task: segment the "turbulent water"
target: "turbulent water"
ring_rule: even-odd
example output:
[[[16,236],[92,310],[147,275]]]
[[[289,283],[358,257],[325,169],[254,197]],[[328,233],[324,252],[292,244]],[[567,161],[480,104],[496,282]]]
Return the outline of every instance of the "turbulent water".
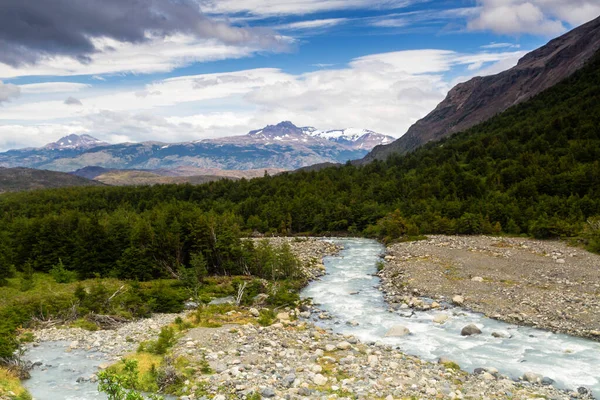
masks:
[[[389,312],[382,293],[378,290],[379,278],[375,276],[377,263],[385,249],[378,242],[364,239],[337,239],[333,241],[345,247],[339,255],[325,258],[327,273],[321,280],[311,283],[303,292],[303,297],[311,297],[318,308],[334,316],[331,320],[314,320],[318,325],[345,334],[351,334],[363,341],[370,342],[380,342],[397,346],[405,352],[433,362],[442,356],[454,361],[469,372],[479,367],[494,367],[504,374],[517,378],[527,372],[534,372],[555,380],[558,387],[573,389],[582,386],[592,389],[596,395],[600,394],[600,343],[565,335],[552,333],[531,328],[521,327],[493,320],[478,314],[466,312],[456,308],[442,311],[421,312],[415,311]],[[394,325],[402,325],[408,328],[412,334],[401,338],[384,338],[386,331]],[[472,322],[482,330],[482,335],[467,337],[460,336],[461,329]],[[432,320],[438,313],[447,313],[451,318],[443,325],[434,324]],[[511,338],[494,338],[491,332],[502,332]],[[359,322],[359,326],[348,326],[349,321]]]
[[[79,378],[87,379],[98,371],[98,366],[106,361],[105,356],[101,353],[78,350],[67,352],[69,343],[64,342],[43,342],[40,346],[31,348],[27,353],[27,358],[33,362],[41,362],[42,366],[36,366],[31,372],[31,378],[23,383],[35,400],[82,400],[107,399],[105,395],[99,393],[97,389],[97,383],[87,381],[77,382]]]

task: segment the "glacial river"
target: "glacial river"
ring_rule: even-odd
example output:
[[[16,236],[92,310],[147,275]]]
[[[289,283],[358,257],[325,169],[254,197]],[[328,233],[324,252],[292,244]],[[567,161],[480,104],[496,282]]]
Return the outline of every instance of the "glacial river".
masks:
[[[556,387],[574,389],[583,386],[593,390],[595,395],[600,395],[600,343],[566,335],[513,325],[490,319],[480,314],[466,312],[457,308],[440,311],[415,312],[404,310],[390,313],[382,293],[378,288],[379,278],[373,275],[378,271],[376,265],[385,250],[379,242],[363,239],[334,239],[345,248],[338,255],[325,258],[327,275],[309,285],[302,293],[303,297],[311,297],[318,308],[330,314],[333,318],[329,320],[314,319],[317,325],[344,334],[351,334],[364,342],[379,342],[396,346],[406,353],[434,362],[441,356],[449,358],[471,373],[477,367],[495,367],[502,373],[516,379],[529,371],[554,379]],[[401,338],[384,338],[388,329],[396,325],[403,325],[411,331],[411,335]],[[474,323],[484,332],[477,336],[464,337],[460,334],[462,327]],[[434,324],[432,320],[438,313],[446,313],[450,318],[444,325]],[[491,332],[501,332],[511,338],[494,338]],[[351,321],[359,322],[358,326],[347,325]]]

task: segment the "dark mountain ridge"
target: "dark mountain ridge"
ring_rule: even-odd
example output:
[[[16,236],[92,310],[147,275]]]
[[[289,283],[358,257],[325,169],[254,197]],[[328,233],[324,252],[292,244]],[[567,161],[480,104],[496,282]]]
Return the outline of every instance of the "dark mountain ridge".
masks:
[[[448,94],[445,100],[441,103],[428,115],[413,125],[404,136],[391,144],[376,147],[363,159],[355,162],[362,165],[376,159],[383,160],[393,153],[402,153],[410,152],[428,142],[435,141],[465,130],[485,121],[511,107],[527,100],[562,81],[583,67],[600,48],[600,17],[549,42],[550,43],[524,56],[515,67],[496,75],[483,77],[476,77],[453,88]]]
[[[103,186],[102,183],[65,173],[45,170],[38,170],[26,168],[6,168],[0,167],[0,193],[53,188],[80,186]]]

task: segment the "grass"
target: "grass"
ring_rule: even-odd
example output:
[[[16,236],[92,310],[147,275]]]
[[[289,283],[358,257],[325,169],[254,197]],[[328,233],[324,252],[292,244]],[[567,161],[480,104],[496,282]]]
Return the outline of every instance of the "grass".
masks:
[[[30,400],[31,398],[30,394],[27,391],[22,385],[20,379],[11,372],[4,368],[0,367],[0,397],[9,396],[9,392],[14,394],[14,396],[10,397],[16,400]]]
[[[254,322],[254,318],[245,311],[233,305],[224,304],[222,305],[207,305],[200,308],[192,315],[191,323],[195,326],[210,328],[216,328],[221,327],[224,325],[243,325]]]

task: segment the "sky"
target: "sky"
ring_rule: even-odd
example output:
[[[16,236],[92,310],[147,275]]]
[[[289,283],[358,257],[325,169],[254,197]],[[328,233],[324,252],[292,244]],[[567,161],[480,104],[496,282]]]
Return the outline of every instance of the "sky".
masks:
[[[320,129],[365,128],[400,138],[414,122],[428,114],[445,96],[450,88],[475,76],[495,74],[516,65],[520,57],[552,39],[600,15],[600,0],[169,0],[0,0],[0,150],[42,146],[69,134],[88,134],[110,143],[152,141],[171,143],[244,134],[251,130],[289,120],[299,126],[313,126]]]

